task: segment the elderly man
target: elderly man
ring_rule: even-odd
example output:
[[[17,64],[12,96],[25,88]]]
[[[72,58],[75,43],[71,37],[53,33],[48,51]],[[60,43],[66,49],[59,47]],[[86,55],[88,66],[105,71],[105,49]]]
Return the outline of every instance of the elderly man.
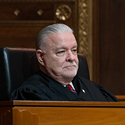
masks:
[[[40,66],[40,70],[35,74],[29,78],[16,90],[12,93],[12,99],[27,100],[32,100],[63,101],[118,101],[116,97],[103,87],[98,84],[95,83],[85,79],[77,75],[78,66],[79,60],[78,62],[77,51],[77,43],[75,37],[74,37],[72,29],[67,26],[63,24],[54,24],[44,28],[44,29],[39,32],[36,44],[36,55]]]

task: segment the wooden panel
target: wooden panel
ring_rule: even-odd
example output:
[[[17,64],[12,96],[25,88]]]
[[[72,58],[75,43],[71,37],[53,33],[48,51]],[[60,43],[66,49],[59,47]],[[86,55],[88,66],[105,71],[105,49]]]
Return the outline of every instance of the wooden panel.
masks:
[[[74,31],[76,38],[77,36],[77,32],[78,28],[77,25],[77,20],[73,19],[76,18],[77,18],[77,0],[67,0],[69,1],[63,0],[53,0],[55,1],[47,0],[31,0],[27,1],[17,0],[18,1],[12,0],[7,0],[3,2],[2,0],[0,2],[0,48],[3,47],[23,47],[34,48],[35,46],[35,42],[38,32],[43,28],[48,25],[55,23],[63,23],[69,25]],[[61,5],[60,13],[61,15],[59,16],[58,17],[56,13],[58,8],[59,9]],[[61,16],[63,16],[67,18],[60,19]]]
[[[93,2],[92,11],[93,9],[92,14],[93,15],[92,18],[93,18],[92,25],[92,37],[93,35],[92,40],[93,43],[92,48],[92,61],[93,65],[92,69],[93,67],[92,71],[93,71],[92,73],[93,79],[91,79],[97,83],[99,83],[99,0],[94,0]]]
[[[14,117],[13,120],[13,125],[21,125],[25,123],[27,125],[31,125],[33,122],[33,125],[72,125],[84,125],[82,124],[89,125],[100,125],[98,124],[105,125],[105,124],[112,125],[121,125],[125,124],[125,118],[124,120],[125,113],[125,109],[119,108],[92,108],[70,107],[16,107],[13,110]]]
[[[108,89],[114,94],[117,95],[124,95],[125,93],[125,84],[124,86],[125,81],[124,77],[125,73],[125,60],[124,56],[125,50],[125,43],[124,45],[125,37],[125,15],[124,7],[125,9],[125,1],[123,0],[99,0],[99,83],[106,87]]]
[[[35,43],[37,35],[37,34],[41,29],[43,27],[27,27],[29,28],[25,27],[3,27],[1,28],[0,28],[3,32],[1,33],[0,42],[1,47],[7,46],[8,47],[24,47],[31,48],[35,48]]]
[[[55,15],[54,10],[54,3],[50,3],[52,4],[46,2],[42,2],[44,3],[42,4],[38,2],[34,3],[35,2],[22,2],[24,3],[20,2],[16,2],[12,3],[11,2],[7,3],[1,3],[0,6],[0,20],[6,21],[17,20],[15,21],[20,20],[54,20]],[[41,14],[40,16],[40,12],[41,10]]]

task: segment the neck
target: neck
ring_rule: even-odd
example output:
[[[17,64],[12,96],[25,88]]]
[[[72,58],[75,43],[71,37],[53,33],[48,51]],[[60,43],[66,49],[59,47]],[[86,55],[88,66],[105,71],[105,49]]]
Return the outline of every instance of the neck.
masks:
[[[54,76],[49,75],[45,69],[40,67],[40,70],[47,75],[56,81],[63,85],[68,85],[71,81],[72,83],[73,77],[63,77],[65,78],[58,76],[56,76],[52,75]]]
[[[64,78],[57,79],[59,78],[55,79],[56,81],[63,85],[68,85],[71,81],[72,83],[73,78],[67,78],[69,79],[66,78],[62,79]]]

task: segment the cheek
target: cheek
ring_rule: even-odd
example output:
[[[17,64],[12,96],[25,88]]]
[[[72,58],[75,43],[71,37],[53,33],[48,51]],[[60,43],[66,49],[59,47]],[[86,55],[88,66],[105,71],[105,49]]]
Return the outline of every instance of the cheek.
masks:
[[[50,68],[51,67],[53,69],[61,69],[63,65],[65,62],[66,61],[62,58],[52,57],[54,58],[49,58],[47,61],[47,66],[48,64]]]
[[[62,67],[65,62],[63,59],[55,59],[54,62],[55,68],[58,67],[58,68],[62,68]]]
[[[49,63],[47,67],[48,71],[49,71],[56,75],[61,75],[61,74],[63,70],[62,66],[63,68],[63,62],[61,60],[55,59],[57,60],[52,60],[52,63]]]

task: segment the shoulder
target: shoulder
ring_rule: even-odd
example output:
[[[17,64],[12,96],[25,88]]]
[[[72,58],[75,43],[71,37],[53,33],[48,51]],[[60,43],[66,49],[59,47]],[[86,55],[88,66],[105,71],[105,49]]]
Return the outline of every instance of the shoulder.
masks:
[[[77,76],[79,77],[78,78],[81,82],[83,84],[87,87],[89,91],[90,91],[94,94],[96,95],[100,94],[104,96],[102,97],[105,97],[107,101],[118,101],[118,99],[107,89],[101,85],[92,81],[89,80],[82,77]]]
[[[17,100],[22,99],[20,100],[24,99],[22,100],[28,100],[30,99],[35,100],[44,99],[48,99],[48,98],[45,94],[46,91],[48,91],[48,88],[46,84],[44,83],[46,83],[45,80],[41,75],[41,73],[40,75],[38,71],[37,73],[28,78],[22,85],[11,93],[11,99]]]
[[[33,85],[37,86],[44,85],[48,82],[46,81],[49,81],[49,77],[43,73],[43,72],[39,70],[39,71],[35,73],[35,74],[31,76],[22,83],[22,86],[31,85],[32,86]]]

